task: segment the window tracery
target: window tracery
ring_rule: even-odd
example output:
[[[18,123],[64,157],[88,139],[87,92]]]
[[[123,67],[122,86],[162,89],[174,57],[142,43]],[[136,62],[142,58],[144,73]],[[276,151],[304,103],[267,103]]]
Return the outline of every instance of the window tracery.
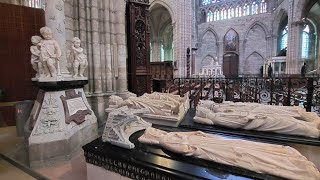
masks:
[[[287,24],[281,33],[281,37],[280,50],[287,48],[288,36],[288,26]]]
[[[301,48],[302,53],[302,55],[301,53],[302,58],[308,58],[309,52],[309,48],[310,40],[309,36],[310,36],[309,32],[310,34],[310,29],[309,25],[305,25],[302,33],[302,50]]]
[[[25,6],[33,7],[34,8],[43,8],[44,10],[44,4],[43,0],[28,0],[26,1],[25,2]]]
[[[230,19],[232,18],[258,14],[267,12],[267,1],[265,0],[251,0],[247,1],[239,0],[201,0],[200,7],[200,8],[204,9],[208,9],[209,8],[214,10],[215,11],[210,11],[212,10],[207,11],[207,22],[215,21],[219,20]],[[206,7],[201,7],[204,6]]]

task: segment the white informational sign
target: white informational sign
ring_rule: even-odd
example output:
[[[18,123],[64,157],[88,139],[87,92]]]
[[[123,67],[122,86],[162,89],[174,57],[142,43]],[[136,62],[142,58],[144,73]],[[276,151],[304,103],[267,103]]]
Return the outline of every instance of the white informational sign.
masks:
[[[76,112],[80,110],[84,110],[88,109],[83,100],[82,97],[77,97],[79,98],[74,98],[66,100],[69,112],[69,114],[70,116],[76,113]]]

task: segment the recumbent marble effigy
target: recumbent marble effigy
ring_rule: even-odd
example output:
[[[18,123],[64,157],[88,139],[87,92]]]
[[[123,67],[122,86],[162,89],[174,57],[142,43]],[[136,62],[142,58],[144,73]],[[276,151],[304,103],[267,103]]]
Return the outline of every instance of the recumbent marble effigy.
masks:
[[[170,151],[187,156],[208,160],[223,164],[239,167],[260,173],[273,175],[289,179],[309,179],[315,180],[320,179],[320,172],[313,163],[309,161],[295,149],[287,146],[278,145],[235,139],[231,139],[216,135],[204,133],[200,131],[192,132],[166,132],[155,128],[149,127],[139,139],[140,142],[154,145],[158,145]]]
[[[292,107],[278,106],[264,105],[256,103],[240,103],[226,102],[219,104],[212,102],[214,101],[202,100],[197,107],[196,114],[193,120],[198,123],[223,126],[235,129],[241,129],[261,131],[269,131],[284,134],[306,136],[306,137],[319,138],[320,134],[320,119],[315,113],[305,112],[305,110],[299,107]]]
[[[109,104],[109,108],[106,109],[107,112],[110,112],[115,109],[123,106],[127,106],[130,108],[134,108],[139,109],[144,108],[149,110],[149,113],[142,114],[143,119],[153,124],[157,124],[177,127],[180,122],[184,117],[190,106],[188,96],[183,97],[166,93],[161,93],[155,92],[151,94],[146,93],[139,97],[132,96],[125,100],[120,97],[113,95],[110,97]]]

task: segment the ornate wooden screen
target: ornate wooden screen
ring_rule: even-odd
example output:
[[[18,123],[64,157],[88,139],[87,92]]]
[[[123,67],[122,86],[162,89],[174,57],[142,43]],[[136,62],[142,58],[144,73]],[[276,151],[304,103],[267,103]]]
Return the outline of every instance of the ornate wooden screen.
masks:
[[[30,50],[31,43],[30,38],[34,35],[40,35],[39,29],[45,25],[45,17],[43,9],[38,9],[21,6],[0,3],[0,57],[1,61],[0,72],[0,88],[4,89],[6,94],[4,101],[19,101],[29,99],[35,99],[37,92],[37,88],[32,85],[31,78],[34,77],[35,73],[30,63],[30,59],[31,55]]]
[[[150,43],[149,45],[150,28],[149,21],[150,17],[148,7],[149,9],[149,0],[130,0],[127,10],[128,26],[128,45],[129,49],[128,66],[128,74],[129,90],[139,96],[146,92],[150,93],[151,89],[150,84]]]

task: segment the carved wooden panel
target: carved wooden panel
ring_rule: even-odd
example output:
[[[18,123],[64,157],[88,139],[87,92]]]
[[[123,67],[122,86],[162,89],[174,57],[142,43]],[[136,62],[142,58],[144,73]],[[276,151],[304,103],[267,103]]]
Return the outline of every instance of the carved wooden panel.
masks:
[[[30,50],[31,43],[30,38],[34,35],[40,35],[39,29],[45,25],[45,17],[43,9],[38,9],[8,4],[0,4],[0,57],[1,61],[0,72],[0,88],[4,89],[6,94],[4,101],[19,101],[29,99],[35,99],[38,91],[36,87],[32,85],[31,77],[34,77],[35,73],[30,63],[30,59],[31,55]]]
[[[150,71],[150,46],[149,42],[150,30],[150,17],[148,8],[149,8],[149,0],[130,0],[127,10],[127,15],[129,24],[128,29],[129,34],[128,35],[129,48],[128,69],[129,90],[138,95],[139,96],[147,92],[150,93],[151,90],[150,85],[150,80],[151,76]]]

